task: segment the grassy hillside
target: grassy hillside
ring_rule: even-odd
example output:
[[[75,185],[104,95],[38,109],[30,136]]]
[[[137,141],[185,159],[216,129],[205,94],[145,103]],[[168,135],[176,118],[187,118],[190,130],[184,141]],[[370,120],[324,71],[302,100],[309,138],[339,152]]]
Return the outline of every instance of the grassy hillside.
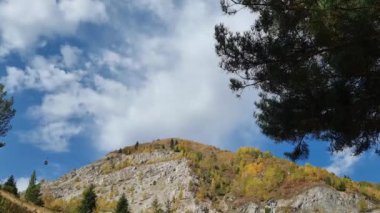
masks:
[[[246,202],[247,200],[260,201],[265,201],[272,198],[287,198],[295,195],[303,191],[308,188],[318,185],[328,185],[339,191],[356,192],[363,194],[370,200],[376,203],[380,202],[380,185],[367,182],[356,182],[351,180],[347,177],[341,178],[323,169],[309,165],[300,166],[290,161],[272,156],[270,152],[262,152],[256,148],[242,147],[235,153],[228,151],[221,150],[217,148],[181,139],[166,139],[162,140],[158,140],[152,143],[128,147],[118,151],[128,154],[136,152],[149,152],[155,149],[171,149],[178,152],[178,157],[185,157],[190,159],[190,165],[195,175],[199,177],[200,183],[194,183],[190,186],[196,194],[197,198],[201,200],[208,199],[215,201],[216,206],[220,197],[229,196],[235,198],[236,202]]]
[[[23,201],[11,194],[7,192],[0,190],[0,212],[3,213],[53,213],[50,210],[39,207],[27,202]]]

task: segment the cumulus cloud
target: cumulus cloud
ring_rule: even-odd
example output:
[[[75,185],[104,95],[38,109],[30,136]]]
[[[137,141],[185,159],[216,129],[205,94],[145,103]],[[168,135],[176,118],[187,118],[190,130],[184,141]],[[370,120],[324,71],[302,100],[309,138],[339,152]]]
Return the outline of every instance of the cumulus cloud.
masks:
[[[18,189],[19,192],[25,191],[27,188],[29,184],[29,178],[27,177],[19,177],[21,178],[17,178],[16,181],[16,185]]]
[[[78,63],[80,56],[82,52],[79,48],[73,46],[67,45],[63,45],[60,50],[62,57],[63,63],[66,67],[70,68],[74,66]]]
[[[253,139],[253,123],[251,113],[255,95],[250,92],[242,99],[237,99],[228,88],[228,79],[218,68],[218,59],[214,51],[213,26],[222,21],[232,25],[231,27],[238,30],[248,29],[251,19],[244,13],[227,20],[221,13],[217,3],[198,0],[194,1],[187,0],[176,6],[170,3],[160,5],[161,1],[141,1],[140,7],[136,6],[137,2],[132,3],[136,8],[144,8],[150,13],[154,13],[163,24],[170,26],[169,33],[154,34],[155,28],[140,36],[125,34],[126,42],[118,44],[125,49],[132,49],[137,51],[122,52],[106,46],[87,62],[88,66],[79,71],[71,67],[87,52],[64,45],[58,60],[51,60],[38,56],[24,69],[8,67],[6,76],[1,79],[12,91],[21,91],[25,89],[33,89],[44,92],[41,104],[29,108],[29,114],[40,123],[36,130],[29,133],[34,143],[43,149],[54,151],[68,151],[70,138],[78,134],[87,135],[98,150],[109,151],[127,145],[133,144],[136,140],[143,141],[166,137],[179,137],[188,138],[216,145],[224,144],[232,134],[241,134],[241,138]],[[176,19],[167,18],[175,13],[179,15]],[[66,67],[56,66],[62,61]],[[92,71],[105,68],[101,73]],[[147,8],[141,6],[149,4]]]
[[[105,6],[100,0],[62,0],[58,1],[52,0],[33,0],[33,3],[27,0],[6,0],[0,2],[0,34],[1,38],[0,51],[0,55],[5,55],[14,50],[24,50],[34,45],[36,42],[45,37],[50,37],[58,35],[73,35],[81,23],[98,23],[103,22],[107,19],[107,15]]]
[[[351,174],[353,168],[360,159],[360,156],[355,156],[352,154],[352,150],[348,149],[345,149],[344,151],[336,153],[331,157],[331,164],[327,167],[326,168],[327,170],[334,173],[339,176]]]
[[[42,56],[35,56],[31,61],[30,65],[23,70],[16,67],[7,67],[6,69],[7,75],[0,80],[1,83],[5,85],[10,92],[14,92],[18,90],[30,89],[34,89],[46,92],[56,91],[65,87],[69,86],[69,84],[76,82],[79,80],[82,73],[81,71],[68,72],[62,69],[58,68],[54,61],[50,61]]]

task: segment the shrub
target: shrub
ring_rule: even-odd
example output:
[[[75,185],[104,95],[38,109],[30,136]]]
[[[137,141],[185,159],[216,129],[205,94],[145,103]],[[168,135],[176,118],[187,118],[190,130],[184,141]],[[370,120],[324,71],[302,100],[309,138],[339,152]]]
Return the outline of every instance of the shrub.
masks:
[[[324,180],[324,182],[328,185],[333,186],[333,181],[331,177],[330,176],[326,176]]]
[[[366,200],[362,198],[363,199],[360,199],[358,203],[360,213],[361,212],[366,212],[368,209],[368,204]]]
[[[346,190],[346,186],[345,182],[341,180],[337,187],[335,188],[339,191],[345,191]]]

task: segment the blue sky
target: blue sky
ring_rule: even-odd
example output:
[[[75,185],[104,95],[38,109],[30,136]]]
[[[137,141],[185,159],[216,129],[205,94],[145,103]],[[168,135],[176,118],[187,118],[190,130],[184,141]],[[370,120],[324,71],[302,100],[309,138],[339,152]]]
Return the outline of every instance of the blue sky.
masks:
[[[14,127],[5,139],[7,146],[0,150],[1,169],[0,178],[4,179],[12,174],[16,176],[21,188],[25,187],[29,174],[35,169],[41,178],[54,179],[73,169],[78,168],[99,158],[108,152],[139,141],[150,141],[158,138],[177,137],[192,139],[233,151],[242,146],[255,146],[279,156],[292,148],[285,144],[275,144],[261,134],[252,117],[253,103],[257,96],[253,89],[247,90],[239,100],[228,88],[228,76],[218,68],[218,59],[214,50],[213,28],[221,21],[235,31],[248,30],[254,19],[254,14],[243,11],[232,17],[223,15],[216,0],[142,0],[138,1],[62,0],[58,1],[48,0],[14,0],[0,2],[0,82],[4,84],[9,94],[14,97],[17,113],[12,123]],[[326,143],[317,141],[311,143],[312,152],[307,162],[326,168],[340,175],[348,175],[357,180],[380,181],[379,171],[377,167],[378,157],[370,152],[358,157],[351,156],[348,150],[332,156],[328,153]],[[50,162],[48,166],[42,165],[45,158]]]

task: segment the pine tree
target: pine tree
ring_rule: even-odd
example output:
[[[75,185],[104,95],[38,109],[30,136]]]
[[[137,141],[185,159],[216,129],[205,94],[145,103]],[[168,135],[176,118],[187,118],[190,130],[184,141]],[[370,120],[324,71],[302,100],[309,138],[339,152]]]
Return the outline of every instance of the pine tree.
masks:
[[[136,149],[134,150],[137,150],[139,146],[139,144],[138,140],[135,144],[134,148]]]
[[[83,194],[83,199],[79,208],[79,213],[93,213],[96,208],[96,201],[97,197],[94,191],[94,185],[90,185],[90,187],[85,190]]]
[[[378,87],[380,83],[380,9],[380,1],[372,0],[359,1],[355,0],[336,1],[326,0],[321,1],[309,0],[298,1],[290,0],[221,0],[222,11],[231,15],[245,9],[255,16],[253,26],[246,32],[234,32],[222,24],[215,26],[216,50],[221,59],[220,67],[234,76],[230,81],[230,88],[239,95],[248,87],[257,88],[259,92],[258,99],[255,103],[257,110],[254,114],[258,125],[264,134],[277,142],[284,142],[294,144],[294,150],[285,155],[293,160],[307,158],[309,153],[308,143],[317,140],[330,143],[329,149],[333,152],[349,148],[357,155],[372,148],[376,150],[379,144],[380,122],[379,116],[380,93]]]
[[[26,190],[25,195],[25,199],[37,205],[43,205],[42,196],[41,192],[40,191],[40,184],[37,184],[36,181],[36,173],[34,170],[31,176],[28,187]]]
[[[4,85],[0,84],[0,137],[2,137],[6,136],[7,133],[12,127],[10,123],[11,119],[13,118],[16,112],[14,108],[13,107],[13,100],[12,98],[8,99],[6,99],[7,95],[6,91],[4,89]],[[5,146],[5,143],[4,142],[0,142],[0,148],[4,146]]]
[[[126,198],[124,193],[123,193],[119,200],[117,204],[117,207],[115,213],[130,213],[129,208],[128,200]]]
[[[171,139],[170,142],[170,149],[172,149],[173,150],[175,146],[175,143],[173,139]]]
[[[19,196],[18,194],[18,190],[16,184],[16,180],[15,182],[14,177],[12,174],[4,184],[3,187],[4,190],[9,192],[17,196]]]

